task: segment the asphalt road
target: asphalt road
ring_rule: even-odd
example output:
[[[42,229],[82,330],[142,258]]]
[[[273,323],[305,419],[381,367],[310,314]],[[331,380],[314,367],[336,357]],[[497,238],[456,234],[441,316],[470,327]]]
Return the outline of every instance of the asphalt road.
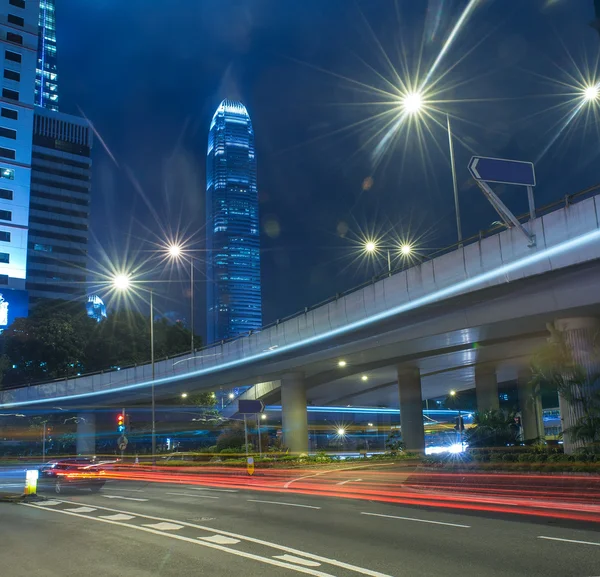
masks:
[[[594,577],[600,575],[600,524],[458,511],[294,493],[271,492],[267,489],[219,488],[194,485],[109,481],[100,494],[77,490],[56,497],[50,492],[46,502],[30,505],[0,503],[0,573],[1,577],[60,576],[68,575],[136,577],[147,576],[245,575],[251,576],[292,575],[402,577],[475,575],[483,577],[518,576]]]

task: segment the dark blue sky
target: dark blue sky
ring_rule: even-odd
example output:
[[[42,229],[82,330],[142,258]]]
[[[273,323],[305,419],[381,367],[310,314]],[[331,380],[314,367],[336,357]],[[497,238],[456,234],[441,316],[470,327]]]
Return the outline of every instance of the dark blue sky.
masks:
[[[90,118],[116,160],[116,165],[96,140],[92,207],[93,255],[98,259],[101,246],[111,258],[146,258],[149,245],[163,229],[193,234],[201,247],[204,236],[205,151],[209,121],[222,97],[242,99],[251,114],[256,134],[262,237],[264,321],[268,323],[361,282],[385,264],[353,261],[360,232],[388,231],[420,238],[423,246],[433,249],[455,242],[453,204],[446,133],[432,121],[420,140],[415,130],[402,133],[377,164],[372,161],[378,138],[372,138],[382,124],[376,117],[387,98],[376,90],[389,90],[397,72],[404,81],[414,78],[421,53],[421,75],[431,66],[467,0],[138,0],[57,0],[61,110],[76,113],[79,108]],[[567,110],[569,86],[580,72],[596,71],[600,38],[587,24],[593,17],[593,0],[482,0],[436,71],[446,74],[438,85],[440,107],[453,115],[464,234],[473,235],[497,219],[469,178],[466,167],[472,150],[479,154],[538,161],[536,198],[539,206],[600,181],[598,174],[598,131],[592,115],[583,116],[541,157]],[[184,282],[166,289],[161,308],[187,311]],[[527,209],[522,189],[499,189],[506,203],[518,213]],[[198,309],[203,309],[204,287],[198,284]],[[201,310],[196,320],[204,327]]]

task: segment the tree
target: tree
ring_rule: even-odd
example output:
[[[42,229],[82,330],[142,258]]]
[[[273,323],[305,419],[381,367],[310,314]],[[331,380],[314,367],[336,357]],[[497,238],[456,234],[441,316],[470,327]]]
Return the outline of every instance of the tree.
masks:
[[[5,353],[9,360],[9,365],[13,367],[5,372],[5,382],[11,384],[17,382],[28,382],[65,377],[82,371],[85,365],[86,348],[96,323],[88,317],[85,309],[81,303],[49,300],[39,303],[27,318],[18,318],[2,335]]]
[[[490,447],[504,447],[516,443],[519,432],[515,420],[515,414],[500,409],[474,413],[473,424],[474,426],[465,431],[465,439],[469,447],[477,448]]]

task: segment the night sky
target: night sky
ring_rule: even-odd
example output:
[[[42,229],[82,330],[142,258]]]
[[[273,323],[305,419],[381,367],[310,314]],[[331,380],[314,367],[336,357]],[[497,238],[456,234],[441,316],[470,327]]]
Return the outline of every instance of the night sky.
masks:
[[[92,215],[92,270],[103,270],[107,262],[143,262],[164,231],[192,236],[200,259],[204,236],[205,163],[208,128],[214,110],[224,97],[242,100],[249,110],[256,134],[262,241],[263,312],[265,324],[358,284],[386,267],[383,259],[373,263],[357,257],[360,237],[380,234],[417,240],[424,253],[456,242],[447,133],[433,121],[401,130],[380,159],[373,156],[393,98],[389,95],[398,78],[407,83],[426,74],[468,1],[462,0],[97,0],[57,0],[57,10],[61,111],[85,114],[93,123],[110,153],[95,139]],[[593,18],[593,0],[482,0],[458,35],[434,74],[437,108],[452,115],[464,237],[489,227],[497,217],[470,179],[466,166],[472,153],[535,161],[537,173],[536,203],[543,205],[598,182],[598,126],[591,107],[580,115],[544,154],[563,118],[574,107],[569,102],[579,81],[597,72],[600,37],[587,23]],[[159,284],[159,309],[188,312],[184,273],[164,272],[161,280],[182,278],[181,282]],[[524,189],[495,187],[516,214],[527,210]],[[198,282],[197,323],[204,333],[204,286]]]

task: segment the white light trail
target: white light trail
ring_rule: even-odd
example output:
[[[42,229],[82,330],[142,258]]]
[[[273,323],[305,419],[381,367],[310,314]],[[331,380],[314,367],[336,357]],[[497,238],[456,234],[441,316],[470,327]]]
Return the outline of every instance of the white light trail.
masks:
[[[436,291],[368,317],[322,333],[285,345],[273,350],[267,350],[242,358],[174,376],[99,391],[34,400],[0,404],[1,409],[41,404],[50,402],[69,401],[114,393],[139,390],[153,385],[158,386],[170,384],[186,379],[199,377],[239,367],[251,362],[259,361],[322,342],[370,326],[387,319],[461,294],[476,287],[483,288],[487,283],[543,261],[596,242],[600,241],[600,230],[595,230],[554,246],[539,250],[530,255],[481,274]],[[33,387],[28,387],[29,395]]]

